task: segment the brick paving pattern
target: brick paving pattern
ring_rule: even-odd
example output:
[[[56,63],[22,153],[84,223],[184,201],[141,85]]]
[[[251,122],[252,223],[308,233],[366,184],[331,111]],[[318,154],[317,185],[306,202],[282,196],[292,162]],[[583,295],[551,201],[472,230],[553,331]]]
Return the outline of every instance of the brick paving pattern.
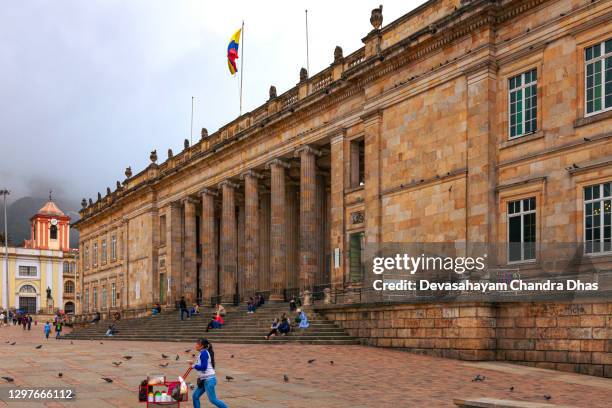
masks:
[[[250,345],[218,344],[215,349],[219,382],[218,395],[232,408],[266,407],[271,408],[320,407],[324,408],[451,407],[453,398],[466,397],[489,397],[538,402],[545,402],[543,395],[552,394],[550,403],[588,408],[608,407],[612,396],[612,380],[495,362],[475,363],[416,355],[396,350],[356,346]],[[0,406],[37,407],[145,407],[137,402],[137,384],[149,373],[163,373],[171,378],[182,373],[190,356],[185,350],[194,348],[191,343],[157,343],[110,341],[68,341],[44,340],[40,324],[27,333],[15,327],[0,328],[0,376],[15,377],[14,387],[51,386],[73,387],[78,395],[76,403],[9,403],[0,400]],[[169,364],[165,369],[159,368],[162,353],[170,355]],[[482,383],[471,381],[478,373],[486,378]],[[100,377],[114,378],[113,385],[105,383]],[[111,361],[124,361],[119,368],[112,366]],[[229,383],[223,379],[229,374],[236,379]],[[285,373],[291,378],[288,384],[282,380]],[[121,360],[124,355],[134,356],[130,361]],[[18,342],[13,346],[6,344],[8,340]],[[2,380],[0,387],[11,387]],[[40,350],[34,349],[37,344],[44,344]],[[210,407],[209,401],[205,401],[203,406]],[[63,377],[58,379],[58,372],[63,372]],[[173,360],[178,353],[179,361]]]

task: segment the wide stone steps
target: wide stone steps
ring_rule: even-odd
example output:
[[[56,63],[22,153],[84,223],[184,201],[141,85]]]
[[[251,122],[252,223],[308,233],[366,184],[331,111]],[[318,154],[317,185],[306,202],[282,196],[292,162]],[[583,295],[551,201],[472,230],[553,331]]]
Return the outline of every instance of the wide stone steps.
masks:
[[[214,312],[212,309],[201,309],[200,314],[181,321],[178,311],[165,311],[159,315],[119,321],[115,323],[118,333],[112,337],[104,336],[110,322],[102,321],[98,324],[77,328],[71,333],[65,335],[63,339],[86,340],[109,340],[191,342],[200,337],[206,337],[215,342],[224,343],[257,344],[292,343],[315,344],[327,345],[332,344],[359,344],[358,340],[350,336],[333,322],[327,321],[312,311],[308,311],[310,327],[305,330],[297,329],[286,336],[276,336],[267,341],[264,337],[269,331],[270,324],[274,318],[286,313],[293,319],[294,313],[289,313],[288,304],[273,304],[261,306],[255,314],[247,314],[245,307],[235,308],[227,308],[226,323],[222,329],[213,329],[208,332],[205,331],[209,321]]]

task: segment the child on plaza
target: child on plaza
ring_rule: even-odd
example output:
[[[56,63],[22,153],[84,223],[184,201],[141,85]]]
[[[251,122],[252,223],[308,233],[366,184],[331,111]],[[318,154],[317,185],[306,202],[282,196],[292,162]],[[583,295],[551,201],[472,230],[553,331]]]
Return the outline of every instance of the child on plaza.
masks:
[[[47,340],[48,340],[51,329],[51,325],[49,321],[47,321],[44,327],[44,333]]]
[[[58,320],[58,321],[55,327],[56,335],[56,340],[59,340],[61,334],[62,328],[62,322]]]
[[[207,339],[202,338],[197,340],[195,347],[199,354],[195,364],[192,360],[188,362],[197,372],[198,377],[197,386],[193,393],[193,404],[194,408],[200,408],[200,398],[202,394],[206,393],[211,404],[219,408],[228,408],[226,404],[217,398],[215,388],[217,381],[214,368],[215,364],[213,347]]]

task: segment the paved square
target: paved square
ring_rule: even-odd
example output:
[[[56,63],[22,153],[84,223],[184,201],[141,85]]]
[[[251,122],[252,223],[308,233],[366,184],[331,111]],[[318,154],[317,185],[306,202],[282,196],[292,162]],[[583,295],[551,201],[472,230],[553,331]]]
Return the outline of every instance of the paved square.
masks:
[[[215,352],[219,382],[218,395],[232,408],[316,408],[453,407],[453,397],[490,397],[538,402],[545,402],[544,394],[552,395],[550,403],[580,407],[609,407],[612,399],[612,380],[494,362],[472,363],[421,356],[394,350],[356,346],[248,345],[216,344]],[[158,343],[103,341],[67,341],[45,340],[40,325],[27,332],[15,327],[0,328],[0,376],[14,377],[13,387],[53,386],[74,388],[78,396],[75,402],[20,403],[0,401],[0,406],[31,407],[145,407],[137,402],[137,384],[149,373],[162,373],[172,378],[183,373],[191,354],[184,351],[194,347],[188,343]],[[482,383],[471,381],[478,373],[486,378]],[[113,384],[107,384],[100,377],[114,378]],[[225,375],[235,377],[232,382],[225,382]],[[158,365],[165,361],[170,363],[163,370]],[[287,384],[282,380],[285,373],[291,378]],[[162,352],[171,356],[166,361],[161,358]],[[11,387],[1,379],[0,388]],[[128,361],[121,358],[126,354],[134,357]],[[122,361],[119,367],[113,366],[112,361]],[[202,406],[211,407],[206,399]],[[6,341],[17,342],[13,347]],[[41,350],[34,348],[43,343]]]

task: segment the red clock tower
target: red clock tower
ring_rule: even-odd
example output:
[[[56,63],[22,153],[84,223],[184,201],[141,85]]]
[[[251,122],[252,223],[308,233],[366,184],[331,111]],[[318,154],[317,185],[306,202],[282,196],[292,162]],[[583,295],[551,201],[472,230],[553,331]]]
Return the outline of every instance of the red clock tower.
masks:
[[[31,219],[31,239],[25,241],[24,247],[34,249],[70,251],[70,217],[64,214],[50,198],[49,200]]]

